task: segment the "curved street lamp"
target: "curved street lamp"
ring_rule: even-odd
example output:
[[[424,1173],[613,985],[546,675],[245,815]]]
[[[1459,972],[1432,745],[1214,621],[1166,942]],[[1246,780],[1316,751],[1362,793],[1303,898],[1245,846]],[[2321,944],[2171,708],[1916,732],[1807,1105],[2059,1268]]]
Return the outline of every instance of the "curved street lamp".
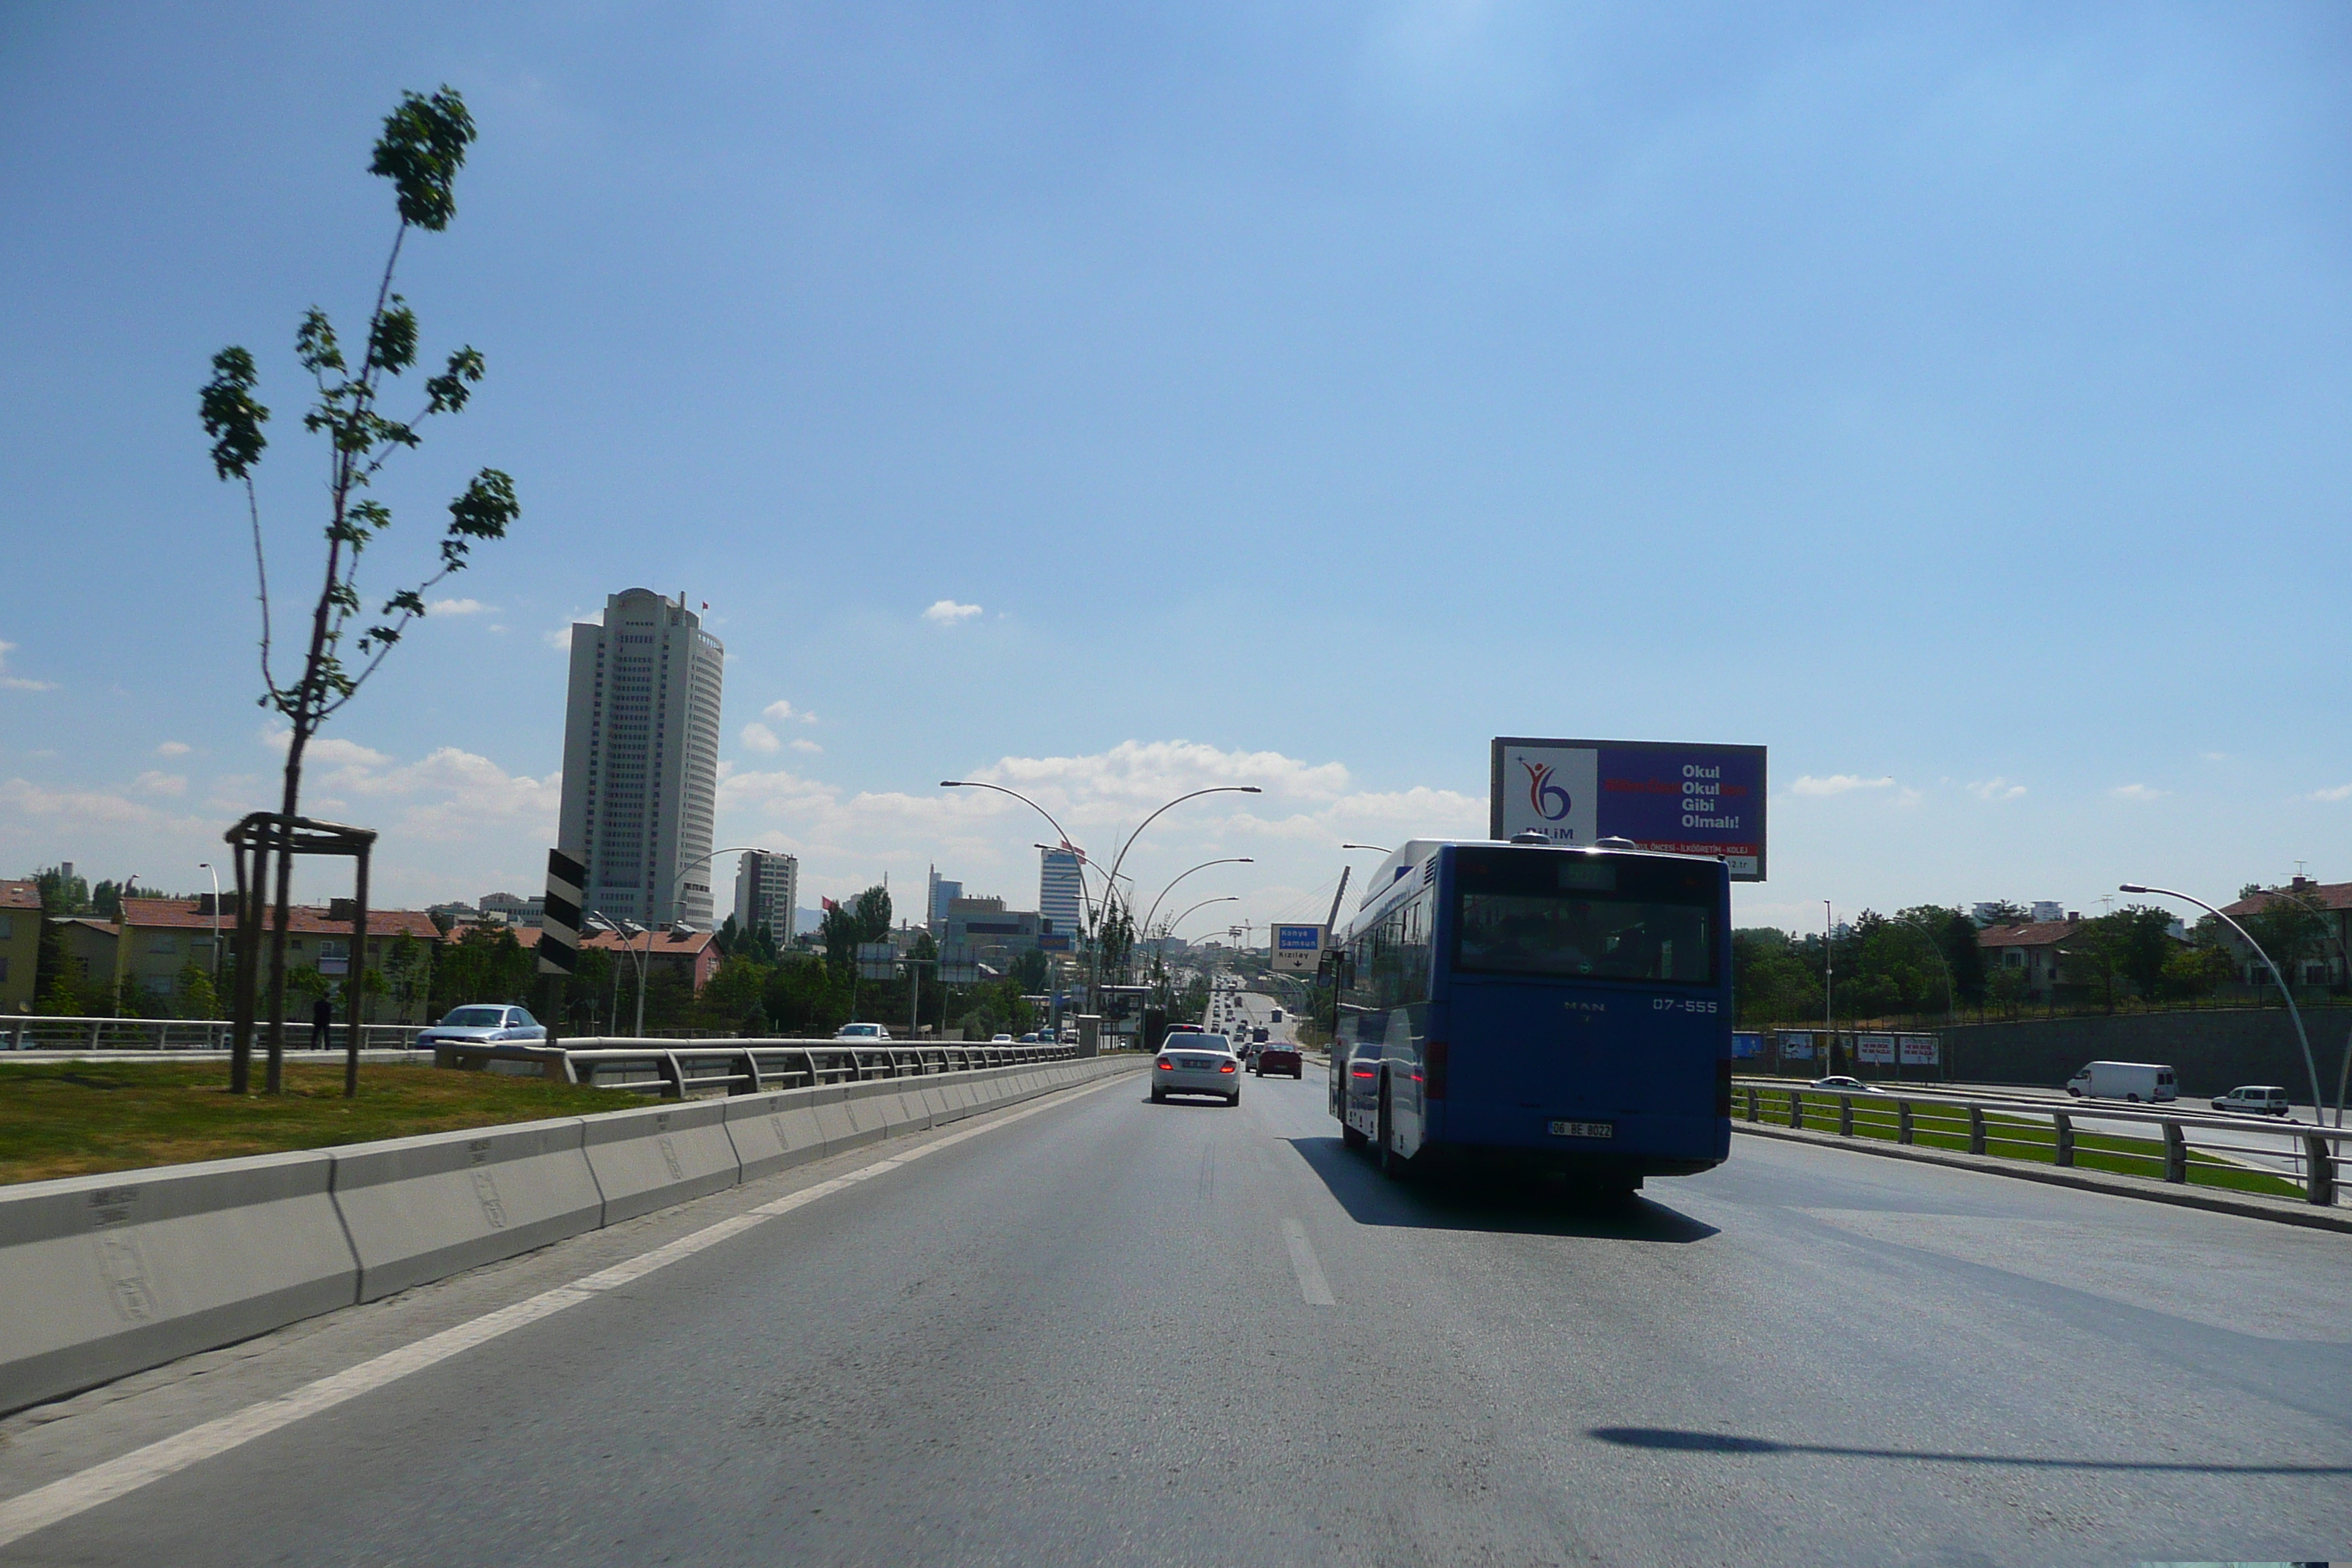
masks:
[[[2139,884],[2121,884],[2118,890],[2128,893],[2168,897],[2195,904],[2225,923],[2262,959],[2284,994],[2305,1058],[2313,1094],[2315,1119],[2324,1123],[2327,1107],[2320,1090],[2315,1063],[2301,1016],[2292,991],[2276,964],[2243,926],[2218,908],[2185,892]],[[2336,1125],[2341,1128],[2343,1110],[2341,1091],[2336,1108]],[[2352,1070],[2352,1046],[2347,1046],[2347,1070]]]
[[[1116,883],[1125,857],[1145,828],[1168,810],[1189,800],[1217,793],[1246,793],[1255,795],[1264,793],[1260,786],[1211,786],[1187,793],[1165,803],[1144,818],[1129,837],[1113,862],[1107,880],[1111,897],[1116,895]],[[1093,980],[1098,989],[1100,980],[1100,949],[1097,943]]]
[[[1350,843],[1344,843],[1339,846],[1343,850],[1363,850],[1384,854],[1393,853],[1391,849],[1386,847],[1367,844]]]
[[[1199,909],[1223,902],[1239,901],[1239,896],[1233,895],[1205,900],[1187,909],[1181,914],[1175,916],[1160,929],[1160,936],[1163,942],[1171,936],[1175,928]]]
[[[1061,841],[1061,848],[1076,849],[1061,824],[1045,808],[1024,795],[1002,785],[982,781],[941,780],[939,787],[971,787],[990,790],[1011,796],[1035,810],[1052,825]]]
[[[1191,868],[1170,881],[1155,898],[1153,904],[1147,912],[1144,929],[1150,931],[1152,918],[1160,905],[1175,885],[1198,870],[1220,864],[1252,864],[1255,859],[1247,857],[1234,857],[1210,860]]]

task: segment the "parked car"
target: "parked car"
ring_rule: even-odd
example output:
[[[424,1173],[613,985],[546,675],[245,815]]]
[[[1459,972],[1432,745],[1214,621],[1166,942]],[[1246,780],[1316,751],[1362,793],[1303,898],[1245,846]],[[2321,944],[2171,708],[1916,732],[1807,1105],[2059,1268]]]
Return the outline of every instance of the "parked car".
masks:
[[[500,1005],[468,1005],[456,1007],[438,1024],[420,1032],[415,1042],[417,1049],[428,1049],[436,1044],[495,1045],[522,1045],[544,1043],[547,1032],[523,1007]]]
[[[2211,1109],[2221,1111],[2280,1116],[2284,1118],[2289,1114],[2290,1105],[2288,1091],[2282,1086],[2240,1086],[2211,1100]]]
[[[1874,1093],[1878,1091],[1869,1085],[1849,1075],[1831,1075],[1813,1080],[1811,1087],[1821,1089],[1849,1092]]]
[[[1156,1104],[1165,1103],[1171,1094],[1220,1096],[1232,1107],[1240,1104],[1240,1065],[1225,1037],[1210,1033],[1183,1036],[1178,1044],[1164,1047],[1157,1055],[1151,1075],[1150,1101]]]
[[[1253,1060],[1252,1070],[1261,1077],[1279,1073],[1303,1079],[1303,1060],[1297,1047],[1289,1042],[1274,1042],[1257,1047]]]
[[[852,1022],[845,1024],[832,1038],[839,1041],[884,1042],[891,1040],[892,1037],[887,1028],[878,1024]]]
[[[2177,1095],[2174,1069],[2169,1065],[2094,1060],[2075,1074],[2065,1086],[2069,1094],[2080,1098],[2103,1098],[2150,1103],[2174,1100]]]

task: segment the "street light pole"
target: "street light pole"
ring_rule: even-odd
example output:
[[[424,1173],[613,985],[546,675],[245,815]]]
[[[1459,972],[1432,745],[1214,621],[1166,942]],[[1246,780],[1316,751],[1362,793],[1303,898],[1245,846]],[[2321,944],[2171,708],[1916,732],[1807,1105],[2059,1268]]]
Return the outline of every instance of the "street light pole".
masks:
[[[212,979],[216,987],[218,978],[220,950],[219,882],[216,869],[211,862],[198,863],[200,868],[206,869],[211,876],[213,893],[211,910],[212,917],[211,947]]]
[[[1831,900],[1824,899],[1824,1054],[1822,1059],[1828,1063],[1825,1072],[1834,1072],[1833,1052],[1835,1048],[1833,1017],[1833,943],[1834,938],[1833,917]]]
[[[1151,919],[1160,905],[1174,886],[1195,872],[1220,864],[1252,864],[1255,860],[1247,856],[1213,859],[1191,868],[1170,881],[1161,890],[1148,911],[1144,927],[1148,933],[1150,928]]]
[[[1187,793],[1163,804],[1142,820],[1129,837],[1112,864],[1107,880],[1111,895],[1116,896],[1116,885],[1124,858],[1142,832],[1159,816],[1177,805],[1192,799],[1217,793],[1234,793],[1263,794],[1262,787],[1241,785],[1237,786],[1211,786]],[[1093,986],[1098,991],[1100,983],[1100,946],[1097,942],[1094,963]]]
[[[637,932],[624,927],[635,927],[635,921],[616,922],[599,910],[590,912],[589,923],[592,928],[625,936],[623,952],[632,958],[638,984],[636,987],[636,1022],[637,1038],[643,1036],[643,1012],[646,972],[644,962],[634,948],[628,945],[628,939]],[[608,1009],[608,1029],[617,1029],[617,992],[618,972],[616,965],[614,973],[613,1003]],[[649,937],[649,929],[644,932]]]
[[[2315,1063],[2301,1016],[2291,988],[2274,962],[2242,924],[2216,907],[2186,892],[2137,884],[2121,884],[2118,890],[2127,893],[2167,897],[2196,904],[2230,927],[2253,951],[2272,974],[2286,1002],[2306,1064],[2314,1101],[2315,1119],[2324,1123],[2327,1108],[2320,1089]],[[2343,1096],[2341,1087],[2336,1109],[2336,1127],[2342,1127]],[[2347,1054],[2347,1070],[2352,1070],[2352,1054]]]

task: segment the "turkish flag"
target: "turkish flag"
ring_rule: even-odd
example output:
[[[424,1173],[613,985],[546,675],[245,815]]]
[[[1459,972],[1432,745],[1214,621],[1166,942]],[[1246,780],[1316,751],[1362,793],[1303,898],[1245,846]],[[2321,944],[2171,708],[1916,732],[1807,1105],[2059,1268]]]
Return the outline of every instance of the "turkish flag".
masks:
[[[820,900],[823,910],[829,912],[837,910],[840,907],[836,901],[821,897]]]

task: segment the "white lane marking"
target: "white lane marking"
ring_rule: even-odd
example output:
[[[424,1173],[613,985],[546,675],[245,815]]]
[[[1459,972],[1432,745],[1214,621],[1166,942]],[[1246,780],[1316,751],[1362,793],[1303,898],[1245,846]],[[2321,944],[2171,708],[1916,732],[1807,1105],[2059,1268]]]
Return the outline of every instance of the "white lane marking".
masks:
[[[1110,1076],[1066,1096],[1056,1095],[979,1126],[971,1127],[735,1215],[566,1284],[417,1341],[278,1396],[208,1422],[0,1503],[0,1547],[292,1424],[381,1387],[646,1275],[825,1196],[962,1142],[1110,1087],[1119,1077]]]
[[[1292,1265],[1306,1303],[1319,1306],[1334,1306],[1337,1302],[1300,1220],[1286,1217],[1282,1223],[1282,1230]]]

